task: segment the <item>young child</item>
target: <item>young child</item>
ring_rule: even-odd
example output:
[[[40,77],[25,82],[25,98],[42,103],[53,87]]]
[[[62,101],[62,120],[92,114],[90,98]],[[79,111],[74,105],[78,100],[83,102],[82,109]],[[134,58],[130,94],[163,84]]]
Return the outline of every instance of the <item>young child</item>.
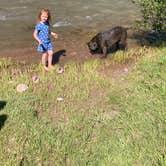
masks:
[[[39,14],[38,17],[38,22],[35,27],[35,29],[33,35],[34,37],[37,41],[39,43],[38,48],[37,50],[42,53],[42,58],[41,60],[45,70],[50,71],[48,70],[54,69],[52,65],[53,51],[53,47],[51,42],[50,35],[52,35],[56,40],[58,37],[59,36],[55,33],[50,31],[50,24],[51,18],[50,11],[47,9],[42,9]],[[47,59],[48,57],[48,68],[46,65]]]

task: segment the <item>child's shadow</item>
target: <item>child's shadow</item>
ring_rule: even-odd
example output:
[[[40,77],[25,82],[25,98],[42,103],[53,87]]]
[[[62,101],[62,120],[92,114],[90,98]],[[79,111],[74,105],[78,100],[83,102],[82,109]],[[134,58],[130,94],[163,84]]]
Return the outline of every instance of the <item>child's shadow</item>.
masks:
[[[63,49],[61,50],[60,50],[54,53],[53,55],[52,64],[54,65],[59,62],[61,56],[66,56],[66,51],[67,50]]]

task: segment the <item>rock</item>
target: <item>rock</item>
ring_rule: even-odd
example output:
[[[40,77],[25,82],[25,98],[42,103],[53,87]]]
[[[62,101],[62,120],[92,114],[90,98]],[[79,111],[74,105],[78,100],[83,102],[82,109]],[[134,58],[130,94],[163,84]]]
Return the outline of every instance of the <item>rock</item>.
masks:
[[[58,101],[62,101],[65,100],[61,97],[58,97],[57,100]]]
[[[93,20],[92,19],[92,17],[90,16],[86,16],[86,19],[89,21]]]
[[[73,56],[77,55],[77,52],[71,52],[70,54]]]
[[[32,77],[33,82],[35,83],[39,83],[40,79],[39,76],[36,75]]]
[[[64,72],[64,68],[63,67],[59,67],[58,73],[61,74]]]
[[[124,72],[128,72],[128,69],[126,68],[124,68]]]
[[[17,92],[23,92],[27,90],[28,88],[29,87],[25,84],[18,84],[16,88]]]

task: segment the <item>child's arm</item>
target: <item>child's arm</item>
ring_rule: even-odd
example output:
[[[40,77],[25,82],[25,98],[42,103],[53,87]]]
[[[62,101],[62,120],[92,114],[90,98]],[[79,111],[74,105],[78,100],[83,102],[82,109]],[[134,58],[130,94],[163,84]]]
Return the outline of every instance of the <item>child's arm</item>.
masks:
[[[58,34],[57,34],[53,32],[51,32],[51,34],[56,40],[58,38]]]
[[[42,44],[41,40],[38,38],[38,32],[35,28],[33,35],[36,40],[36,42],[37,40],[39,44]]]

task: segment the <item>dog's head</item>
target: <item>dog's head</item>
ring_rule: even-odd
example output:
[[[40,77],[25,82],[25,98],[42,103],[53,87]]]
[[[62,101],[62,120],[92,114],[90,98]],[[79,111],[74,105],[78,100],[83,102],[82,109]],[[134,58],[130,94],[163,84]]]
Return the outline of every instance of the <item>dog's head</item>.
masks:
[[[99,43],[100,35],[100,33],[99,33],[93,37],[87,44],[89,49],[91,53],[92,54],[93,54],[97,53],[100,49],[100,44],[99,46],[100,41]]]
[[[89,47],[90,51],[94,51],[98,49],[98,45],[96,41],[91,41],[87,43],[88,47]]]

